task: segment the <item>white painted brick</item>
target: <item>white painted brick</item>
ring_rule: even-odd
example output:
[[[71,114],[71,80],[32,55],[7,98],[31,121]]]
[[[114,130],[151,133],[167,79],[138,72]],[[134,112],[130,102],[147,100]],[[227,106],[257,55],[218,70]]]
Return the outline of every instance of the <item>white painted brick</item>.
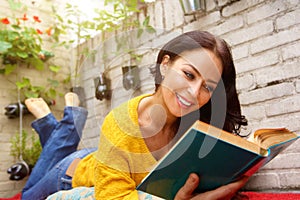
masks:
[[[289,6],[289,8],[294,8],[299,5],[300,1],[300,0],[287,0],[287,2]]]
[[[8,162],[8,163],[13,161],[14,159],[10,154],[8,150],[9,149],[5,149],[5,151],[1,151],[0,153],[1,159],[2,157],[1,162]],[[5,144],[0,144],[3,145]]]
[[[298,162],[300,159],[300,153],[285,153],[285,151],[283,151],[276,157],[272,160],[265,166],[264,165],[264,169],[294,169],[299,168],[300,164],[300,162]]]
[[[149,13],[154,13],[154,15],[150,15],[150,18],[155,18],[155,21],[154,28],[157,29],[163,30],[164,28],[164,23],[163,19],[165,19],[161,16],[163,16],[163,7],[162,2],[158,1],[159,2],[155,3],[154,7],[154,11]]]
[[[300,20],[300,10],[297,10],[290,12],[280,17],[279,16],[276,20],[276,23],[277,29],[283,29],[293,25],[299,24],[300,23],[299,18]]]
[[[229,0],[218,0],[218,6],[223,6],[229,3],[231,1]]]
[[[12,89],[16,89],[16,86],[13,81],[12,83],[11,80],[12,82],[11,77],[3,77],[3,75],[1,75],[2,77],[0,79],[0,89],[5,89],[6,91]]]
[[[241,45],[239,45],[232,48],[232,55],[234,60],[239,60],[239,59],[247,57],[249,54],[249,44],[245,43],[247,44]]]
[[[0,191],[6,191],[11,189],[14,188],[14,182],[10,181],[5,181],[7,182],[0,182]]]
[[[234,3],[229,5],[230,6],[225,6],[222,11],[222,16],[226,17],[230,17],[228,16],[235,14],[244,10],[248,8],[248,3],[246,3],[250,1],[238,1]]]
[[[300,112],[300,95],[293,95],[295,96],[288,97],[285,99],[281,99],[280,101],[271,103],[272,104],[267,105],[266,110],[266,112],[267,116],[271,116],[288,113],[293,112]]]
[[[271,21],[263,21],[263,22],[255,24],[249,27],[241,29],[237,31],[228,34],[223,38],[225,39],[232,45],[236,45],[252,40],[256,38],[262,38],[260,37],[273,32],[273,22]]]
[[[256,56],[250,57],[249,57],[246,59],[241,60],[236,62],[235,64],[236,68],[236,72],[237,74],[246,72],[272,65],[277,64],[279,61],[279,56],[277,52],[275,51],[269,51],[267,52]]]
[[[299,68],[300,62],[294,62],[292,63],[287,63],[283,65],[284,66],[278,65],[274,66],[260,69],[253,72],[253,74],[256,80],[256,83],[259,85],[264,85],[271,82],[283,80],[298,77],[296,76],[300,76],[300,72]]]
[[[286,5],[284,1],[278,0],[276,1],[271,3],[267,3],[259,7],[252,11],[247,14],[247,22],[250,24],[266,18],[272,16],[281,12],[285,10],[286,9]]]
[[[298,42],[296,43],[282,48],[282,56],[283,60],[289,59],[292,58],[300,57],[300,43]]]
[[[245,92],[241,94],[240,94],[239,98],[241,102],[242,105],[247,105],[253,103],[261,102],[266,101],[272,99],[274,99],[289,95],[292,95],[294,90],[294,87],[292,83],[284,83],[276,85],[275,85],[258,89],[250,91],[251,92]]]
[[[208,29],[208,31],[216,35],[221,35],[227,33],[231,31],[233,31],[242,27],[244,23],[243,22],[243,17],[241,16],[236,16],[227,20],[222,23],[212,27],[213,28]]]
[[[164,3],[165,13],[164,11],[165,17],[165,21],[166,29],[168,30],[172,30],[172,29],[180,24],[183,24],[184,20],[184,17],[183,12],[181,8],[180,2],[178,1],[169,0],[165,0]],[[177,22],[178,21],[180,22]]]
[[[265,115],[265,110],[264,106],[261,106],[254,105],[250,106],[244,106],[242,107],[243,115],[245,115],[248,120],[248,121],[257,120],[263,120],[261,119],[265,118],[266,114]]]
[[[1,146],[1,150],[3,153],[7,152],[5,153],[10,153],[11,147],[11,143],[10,142],[8,143],[2,143]]]
[[[290,113],[282,115],[273,116],[260,121],[258,123],[256,127],[258,128],[271,127],[269,128],[281,127],[285,127],[292,131],[297,132],[297,130],[300,134],[300,123],[299,125],[300,117],[299,112],[294,112],[296,113]]]
[[[294,28],[277,33],[270,36],[262,37],[251,43],[250,47],[251,53],[256,53],[272,48],[300,39],[300,28],[298,27],[294,27]]]
[[[216,4],[215,1],[207,0],[206,0],[205,4],[206,2],[206,11],[210,11],[215,9],[216,8]]]
[[[296,83],[296,90],[299,94],[300,92],[300,80],[297,80]]]
[[[182,9],[177,9],[181,7],[180,3],[179,1],[175,1],[171,0],[170,2],[171,7],[169,7],[167,13],[170,10],[173,14],[174,24],[172,28],[173,30],[176,27],[183,25],[184,21],[184,13]],[[177,10],[176,11],[176,12],[173,11]]]
[[[296,140],[295,142],[284,150],[285,153],[299,153],[300,151],[300,140]],[[295,130],[296,134],[297,134],[297,133]]]
[[[85,70],[85,71],[82,75],[82,79],[85,81],[91,79],[93,79],[99,76],[102,71],[104,67],[102,66],[98,66],[91,69],[87,70]]]
[[[300,188],[300,180],[299,182],[300,176],[300,171],[295,169],[292,169],[284,173],[279,173],[280,183],[280,188],[287,189]],[[299,163],[299,160],[298,161]]]
[[[159,48],[160,48],[167,42],[174,38],[182,33],[182,31],[174,30],[176,31],[173,31],[169,33],[159,37],[153,42],[153,47],[154,49]]]
[[[275,173],[256,173],[251,177],[245,186],[245,189],[248,190],[266,190],[280,187],[280,181],[278,175]]]
[[[252,87],[255,87],[255,83],[254,78],[252,74],[247,74],[239,77],[237,77],[236,84],[236,86],[238,91],[254,88]]]
[[[203,17],[198,20],[188,24],[187,25],[183,27],[183,31],[186,32],[186,30],[200,30],[207,26],[212,24],[215,23],[221,19],[220,13],[217,11],[215,12],[209,13],[209,14]]]

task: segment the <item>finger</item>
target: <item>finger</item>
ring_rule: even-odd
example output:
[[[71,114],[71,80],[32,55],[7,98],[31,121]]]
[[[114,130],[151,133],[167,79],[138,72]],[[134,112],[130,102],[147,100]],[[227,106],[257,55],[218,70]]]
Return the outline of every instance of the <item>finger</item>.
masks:
[[[215,190],[211,194],[210,200],[211,199],[231,199],[236,193],[239,189],[243,187],[249,178],[250,177],[242,177],[241,179],[237,181],[220,187]]]
[[[199,178],[196,174],[192,173],[193,174],[190,174],[187,180],[184,185],[177,193],[175,197],[175,200],[182,200],[189,199],[194,195],[192,195],[194,191],[197,187],[199,183]]]

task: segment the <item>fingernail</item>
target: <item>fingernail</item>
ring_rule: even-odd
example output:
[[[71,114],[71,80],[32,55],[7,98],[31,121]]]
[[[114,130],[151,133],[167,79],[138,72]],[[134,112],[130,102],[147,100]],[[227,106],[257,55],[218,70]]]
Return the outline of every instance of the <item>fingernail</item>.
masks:
[[[189,178],[191,183],[194,183],[196,180],[191,174]]]

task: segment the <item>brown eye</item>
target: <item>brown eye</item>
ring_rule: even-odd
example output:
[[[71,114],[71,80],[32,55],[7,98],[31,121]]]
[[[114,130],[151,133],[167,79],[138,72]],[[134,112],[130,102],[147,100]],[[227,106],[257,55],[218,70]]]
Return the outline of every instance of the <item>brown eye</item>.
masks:
[[[204,83],[203,87],[209,92],[213,92],[214,88],[210,86],[205,83]]]
[[[186,71],[184,71],[184,73],[188,79],[193,80],[195,77],[193,74]]]

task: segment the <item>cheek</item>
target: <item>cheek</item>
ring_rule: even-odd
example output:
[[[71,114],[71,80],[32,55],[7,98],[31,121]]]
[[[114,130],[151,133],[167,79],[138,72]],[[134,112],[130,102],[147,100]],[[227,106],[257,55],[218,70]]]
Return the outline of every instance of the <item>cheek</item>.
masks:
[[[185,88],[189,87],[189,85],[186,79],[180,74],[178,73],[181,73],[174,70],[169,70],[162,84],[165,87],[170,89],[171,90],[179,89],[181,88]]]
[[[202,93],[202,95],[199,95],[198,98],[198,110],[200,108],[208,102],[211,98],[211,94],[209,93]]]

